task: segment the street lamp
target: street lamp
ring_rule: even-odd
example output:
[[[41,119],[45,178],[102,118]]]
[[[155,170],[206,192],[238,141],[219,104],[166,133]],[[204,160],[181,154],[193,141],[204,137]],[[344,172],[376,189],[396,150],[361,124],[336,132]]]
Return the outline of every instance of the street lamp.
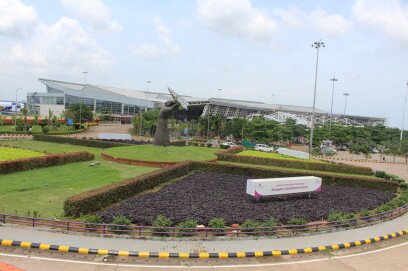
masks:
[[[407,97],[408,93],[408,82],[407,80],[406,86],[406,90],[404,102],[403,111],[401,127],[400,136],[399,150],[401,150],[402,141],[404,128],[405,113]]]
[[[332,81],[332,93],[331,102],[330,117],[330,126],[331,128],[332,120],[333,110],[334,98],[335,82],[339,81],[338,80],[338,79],[334,78],[334,77],[329,80]]]
[[[84,79],[84,84],[86,84],[87,80],[87,76],[88,72],[86,71],[81,72],[83,73]]]
[[[344,104],[344,109],[343,116],[345,120],[345,124],[347,125],[346,110],[347,104],[347,100],[350,95],[348,92],[344,92],[342,95],[345,97]]]
[[[315,111],[316,95],[318,67],[319,53],[321,47],[325,47],[325,46],[324,42],[320,41],[318,42],[314,42],[311,46],[316,49],[316,58],[315,77],[314,89],[313,104],[312,114],[311,123],[311,130],[309,144],[309,151],[310,155],[312,153],[313,145],[314,127]]]
[[[17,113],[18,104],[17,106],[18,100],[18,91],[22,89],[23,88],[17,88],[16,91],[15,105],[15,109]],[[15,118],[15,126],[17,122],[17,118]]]

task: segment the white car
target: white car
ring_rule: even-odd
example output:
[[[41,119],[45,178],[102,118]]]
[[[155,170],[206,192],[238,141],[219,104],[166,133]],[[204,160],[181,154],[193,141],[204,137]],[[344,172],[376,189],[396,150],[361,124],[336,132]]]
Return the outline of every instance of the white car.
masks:
[[[233,142],[224,142],[220,145],[229,146],[229,148],[230,148],[234,147],[239,146]]]
[[[258,151],[270,152],[274,151],[274,148],[269,146],[265,144],[256,144],[254,149]]]

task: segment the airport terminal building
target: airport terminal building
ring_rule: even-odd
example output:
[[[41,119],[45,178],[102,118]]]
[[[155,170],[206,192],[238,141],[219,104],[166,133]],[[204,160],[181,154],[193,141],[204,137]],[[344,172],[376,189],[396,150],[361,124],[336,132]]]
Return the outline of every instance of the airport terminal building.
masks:
[[[55,116],[60,114],[71,105],[81,103],[90,106],[94,112],[100,112],[107,110],[112,113],[114,118],[124,123],[130,123],[132,117],[136,114],[141,111],[159,108],[163,106],[165,101],[172,99],[171,94],[155,92],[135,90],[90,84],[82,84],[41,78],[38,80],[46,86],[46,92],[31,92],[27,94],[27,105],[31,113],[47,116],[50,109]],[[182,96],[189,104],[189,108],[188,112],[182,112],[178,117],[182,119],[198,118],[199,116],[218,115],[224,116],[230,119],[240,117],[244,117],[249,118],[261,115],[267,118],[282,122],[289,118],[295,119],[298,123],[309,126],[311,121],[312,107],[275,104],[268,104],[260,102],[213,98],[207,99],[188,96]],[[315,111],[315,123],[322,124],[331,121],[343,122],[348,125],[354,125],[358,126],[365,125],[385,124],[385,118],[361,116],[331,114],[327,112],[316,108]]]

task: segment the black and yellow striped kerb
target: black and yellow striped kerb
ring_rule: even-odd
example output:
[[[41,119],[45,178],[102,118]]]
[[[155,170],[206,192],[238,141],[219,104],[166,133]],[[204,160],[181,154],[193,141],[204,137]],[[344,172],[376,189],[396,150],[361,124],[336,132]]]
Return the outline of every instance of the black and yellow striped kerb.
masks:
[[[299,249],[262,251],[246,252],[224,252],[208,253],[204,252],[196,253],[188,253],[156,252],[109,250],[65,246],[40,243],[25,242],[5,239],[0,239],[1,246],[16,247],[28,248],[64,252],[68,252],[84,254],[104,255],[129,257],[154,258],[237,258],[254,257],[277,256],[316,252],[328,250],[335,250],[348,248],[378,242],[389,239],[408,234],[408,229],[403,231],[397,232],[390,234],[373,238],[352,242],[315,247],[311,247]]]

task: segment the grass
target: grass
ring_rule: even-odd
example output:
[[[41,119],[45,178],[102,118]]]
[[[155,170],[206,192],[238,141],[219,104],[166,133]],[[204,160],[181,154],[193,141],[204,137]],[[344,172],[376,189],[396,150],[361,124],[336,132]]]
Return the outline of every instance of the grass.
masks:
[[[98,157],[95,159],[101,163],[94,166],[90,166],[94,161],[67,164],[65,165],[13,173],[13,174],[0,175],[0,193],[1,197],[0,206],[0,212],[11,213],[16,213],[20,215],[24,215],[38,211],[44,219],[53,217],[62,218],[63,212],[63,203],[66,198],[81,192],[86,191],[129,178],[155,170],[155,168],[134,166],[114,163],[108,161],[100,160],[101,149],[65,144],[61,144],[27,140],[19,141],[4,141],[1,145],[17,146],[23,149],[38,151],[45,151],[49,153],[63,153],[77,151],[88,151],[93,153]]]
[[[29,150],[25,150],[7,147],[0,147],[0,161],[5,161],[14,160],[18,159],[25,158],[39,157],[44,155],[43,153],[35,151]]]
[[[190,146],[172,146],[164,147],[152,145],[134,145],[136,146],[112,147],[114,148],[105,149],[104,153],[112,156],[131,159],[148,161],[171,162],[178,162],[190,160],[193,161],[203,161],[212,160],[217,158],[215,154],[219,150],[215,148],[202,147]]]
[[[303,159],[281,154],[269,152],[256,151],[252,150],[245,150],[241,152],[236,155],[251,156],[263,158],[283,159],[284,160],[303,161],[306,161],[320,163],[326,163],[324,162],[319,160],[311,159]]]

